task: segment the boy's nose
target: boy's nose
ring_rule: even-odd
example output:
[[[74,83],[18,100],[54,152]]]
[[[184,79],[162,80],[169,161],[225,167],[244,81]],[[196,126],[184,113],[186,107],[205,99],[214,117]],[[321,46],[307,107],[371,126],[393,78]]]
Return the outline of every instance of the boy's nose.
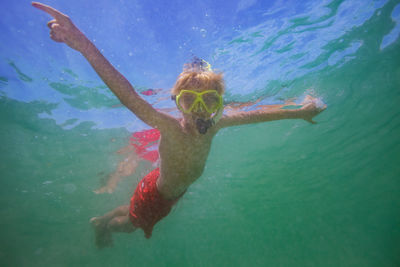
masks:
[[[197,103],[194,108],[193,111],[196,112],[203,112],[203,108],[201,104],[202,103]]]

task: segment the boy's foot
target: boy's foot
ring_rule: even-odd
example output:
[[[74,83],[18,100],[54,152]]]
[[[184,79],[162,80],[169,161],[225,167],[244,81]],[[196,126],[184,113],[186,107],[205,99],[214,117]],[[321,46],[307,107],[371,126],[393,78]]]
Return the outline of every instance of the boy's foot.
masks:
[[[112,235],[111,231],[107,228],[107,223],[109,223],[100,217],[93,217],[90,221],[90,222],[93,227],[95,231],[95,238],[96,246],[100,249],[114,245],[113,244]]]

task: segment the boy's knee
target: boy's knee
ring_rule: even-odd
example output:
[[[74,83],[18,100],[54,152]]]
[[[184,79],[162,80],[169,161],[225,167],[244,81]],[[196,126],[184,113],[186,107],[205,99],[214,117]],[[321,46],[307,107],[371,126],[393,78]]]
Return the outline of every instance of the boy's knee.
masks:
[[[107,228],[112,231],[119,232],[131,232],[135,229],[127,216],[121,216],[113,219],[107,224]]]
[[[111,230],[116,229],[114,228],[118,228],[122,225],[122,221],[123,221],[120,217],[115,217],[117,218],[113,218],[107,225],[107,228]]]

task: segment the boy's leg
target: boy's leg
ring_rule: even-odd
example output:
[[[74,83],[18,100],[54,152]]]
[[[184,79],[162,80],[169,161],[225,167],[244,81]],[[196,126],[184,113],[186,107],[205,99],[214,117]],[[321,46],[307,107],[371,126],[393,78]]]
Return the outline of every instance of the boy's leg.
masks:
[[[135,171],[138,165],[139,159],[135,152],[133,147],[129,144],[128,148],[130,152],[126,158],[119,163],[117,169],[114,173],[110,174],[105,186],[102,187],[96,190],[94,190],[94,193],[98,194],[105,193],[113,193],[117,185],[122,179],[124,177],[126,177],[132,175]]]
[[[95,217],[90,220],[90,222],[94,228],[96,237],[96,244],[98,248],[103,248],[112,245],[112,234],[111,236],[112,231],[123,232],[132,232],[136,229],[131,223],[129,219],[129,205],[125,205],[119,207],[104,215],[99,217]]]
[[[114,218],[117,217],[127,215],[129,214],[129,205],[124,205],[118,207],[102,216],[98,217],[94,217],[89,221],[93,224],[106,224]]]
[[[135,228],[130,220],[129,215],[128,213],[127,215],[123,216],[116,217],[114,218],[109,222],[107,226],[109,230],[110,230],[113,232],[123,232],[130,233],[136,230],[136,226]]]

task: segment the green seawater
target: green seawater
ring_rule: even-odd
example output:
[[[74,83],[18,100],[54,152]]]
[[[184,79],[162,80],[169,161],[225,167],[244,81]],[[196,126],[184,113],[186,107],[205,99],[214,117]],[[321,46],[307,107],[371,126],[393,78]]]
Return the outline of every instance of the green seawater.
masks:
[[[204,174],[188,191],[178,203],[171,214],[156,226],[151,239],[146,240],[141,229],[132,234],[114,234],[114,248],[97,250],[94,244],[94,234],[88,220],[129,201],[131,194],[146,168],[121,182],[114,194],[97,195],[92,192],[101,185],[99,181],[113,171],[122,157],[114,152],[127,144],[131,133],[124,128],[98,130],[90,123],[82,123],[68,130],[51,119],[40,118],[38,114],[51,112],[57,105],[39,101],[21,102],[2,95],[0,99],[1,145],[0,162],[1,238],[0,261],[2,266],[400,266],[400,42],[396,42],[382,50],[379,39],[393,26],[388,18],[395,2],[391,2],[381,13],[346,36],[364,40],[353,59],[338,67],[326,67],[291,81],[289,95],[313,87],[328,105],[328,109],[314,119],[319,123],[314,126],[303,121],[288,120],[236,127],[222,130],[215,139]],[[7,77],[1,77],[0,86],[7,86]]]

